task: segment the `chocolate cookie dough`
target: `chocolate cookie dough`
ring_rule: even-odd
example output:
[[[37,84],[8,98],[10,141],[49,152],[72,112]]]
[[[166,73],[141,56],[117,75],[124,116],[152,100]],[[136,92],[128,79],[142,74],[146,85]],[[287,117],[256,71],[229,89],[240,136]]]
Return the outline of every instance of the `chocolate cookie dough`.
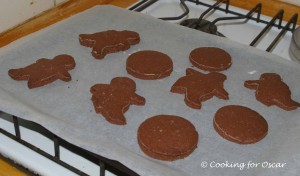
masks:
[[[148,50],[144,50],[146,51],[141,51],[131,54],[128,58],[126,64],[126,69],[129,74],[137,78],[147,80],[152,80],[164,78],[168,76],[172,73],[173,69],[173,63],[170,57],[167,55],[163,53],[156,51]]]
[[[123,114],[128,110],[130,105],[145,105],[145,98],[140,96],[135,93],[136,89],[136,84],[132,79],[125,77],[117,77],[112,79],[110,84],[97,84],[91,87],[90,91],[92,94],[92,100],[96,113],[103,115],[107,121],[113,124],[120,125],[126,125],[126,120]]]
[[[76,64],[75,61],[73,57],[69,55],[63,54],[64,55],[59,55],[51,59],[42,58],[37,60],[36,62],[23,68],[13,69],[8,70],[8,75],[13,79],[18,81],[23,80],[28,80],[28,88],[30,89],[40,87],[51,83],[59,79],[66,82],[71,81],[71,76],[68,72],[68,71],[74,69]]]
[[[253,110],[249,108],[243,106],[235,105],[230,105],[221,108],[216,112],[213,123],[215,129],[219,135],[228,140],[235,143],[242,144],[252,144],[257,142],[263,139],[267,135],[268,131],[268,125],[266,121],[260,114]]]
[[[92,55],[97,59],[103,59],[107,54],[122,51],[129,49],[131,45],[134,45],[139,43],[140,42],[140,38],[138,33],[133,31],[123,30],[125,31],[107,30],[109,31],[105,31],[92,34],[80,34],[79,37],[79,41],[81,45],[92,48]]]
[[[198,134],[193,124],[187,120],[183,118],[178,116],[168,115],[158,115],[145,120],[139,127],[137,136],[139,145],[143,152],[147,155],[153,158],[160,160],[171,161],[184,158],[191,154],[196,148],[198,143]]]
[[[226,79],[227,79],[225,75],[222,74],[217,72],[213,72],[206,74],[197,71],[190,68],[189,67],[186,71],[186,76],[182,77],[176,81],[173,85],[170,92],[182,94],[186,95],[184,100],[187,106],[188,106],[195,109],[200,109],[201,107],[201,102],[205,101],[215,96],[221,99],[227,100],[229,99],[228,94],[224,88],[223,89],[223,84]]]
[[[227,52],[222,49],[214,47],[200,47],[202,48],[197,48],[191,51],[189,58],[191,63],[196,67],[203,70],[208,71],[222,71],[227,69],[231,66],[232,62],[231,57]]]
[[[265,73],[261,75],[259,80],[249,80],[245,81],[244,86],[247,88],[256,90],[255,97],[256,95],[256,99],[267,106],[270,106],[275,105],[283,109],[288,111],[297,109],[300,105],[299,103],[291,99],[291,92],[288,86],[284,83],[279,75],[275,73]]]

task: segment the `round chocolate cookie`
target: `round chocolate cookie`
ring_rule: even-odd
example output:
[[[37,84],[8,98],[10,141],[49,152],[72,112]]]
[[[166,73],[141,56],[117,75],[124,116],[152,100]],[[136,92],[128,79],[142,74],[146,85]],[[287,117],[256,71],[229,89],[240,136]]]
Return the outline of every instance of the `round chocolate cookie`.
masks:
[[[173,63],[170,57],[167,55],[163,53],[156,51],[149,50],[145,50],[143,51],[139,51],[129,56],[126,63],[126,69],[129,74],[137,78],[147,80],[151,80],[160,79],[169,76],[173,70]]]
[[[168,115],[158,115],[145,120],[139,127],[137,136],[139,145],[143,152],[147,155],[153,158],[160,160],[171,161],[184,158],[193,152],[197,146],[198,140],[198,134],[193,124],[187,120],[183,118],[178,116]]]
[[[227,52],[222,49],[214,47],[200,47],[202,48],[197,48],[191,51],[189,58],[191,63],[196,67],[203,70],[208,71],[222,71],[227,69],[231,66],[232,62],[231,57]]]
[[[260,114],[253,110],[249,108],[243,106],[233,105],[228,105],[230,106],[225,106],[221,108],[217,111],[215,115],[213,124],[215,129],[219,135],[228,140],[235,143],[242,144],[252,144],[258,142],[266,136],[268,132],[268,125],[266,121]]]

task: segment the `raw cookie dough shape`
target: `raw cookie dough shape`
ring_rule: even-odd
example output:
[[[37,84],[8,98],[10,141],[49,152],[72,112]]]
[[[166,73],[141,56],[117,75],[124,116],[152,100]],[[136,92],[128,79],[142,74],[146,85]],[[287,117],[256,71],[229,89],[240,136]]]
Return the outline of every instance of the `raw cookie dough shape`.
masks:
[[[187,120],[181,117],[172,115],[158,115],[153,117],[149,118],[142,123],[139,128],[137,133],[138,143],[143,152],[147,155],[158,160],[171,161],[184,158],[191,154],[196,148],[198,143],[198,134],[193,124]]]
[[[228,69],[232,64],[231,56],[225,51],[222,49],[214,47],[200,47],[202,48],[197,48],[191,51],[189,58],[191,63],[196,67],[203,70],[208,71],[222,71]]]
[[[186,105],[192,108],[196,109],[200,109],[201,107],[201,102],[205,101],[215,96],[221,99],[227,100],[229,99],[228,94],[224,88],[223,89],[223,84],[226,79],[227,79],[225,75],[222,74],[217,72],[213,72],[206,74],[197,71],[190,68],[189,67],[186,71],[186,76],[182,77],[175,82],[172,87],[170,91],[174,93],[185,94],[185,101]]]
[[[30,89],[40,87],[53,82],[59,79],[66,82],[71,81],[71,76],[68,72],[68,71],[74,69],[76,64],[75,61],[73,57],[69,55],[63,54],[64,55],[59,55],[51,59],[42,58],[37,60],[36,62],[23,68],[13,69],[8,70],[8,75],[13,79],[18,81],[23,80],[28,80],[28,88]]]
[[[247,88],[256,90],[255,97],[256,95],[256,99],[267,106],[270,106],[275,105],[283,109],[288,111],[292,110],[297,109],[300,105],[299,103],[291,99],[291,92],[287,84],[284,83],[279,75],[275,73],[265,73],[261,75],[259,80],[248,80],[244,82],[244,86]]]
[[[123,114],[128,110],[130,105],[145,105],[145,99],[135,93],[136,89],[136,84],[132,79],[125,77],[116,77],[111,80],[110,84],[96,84],[89,89],[92,94],[92,98],[91,99],[94,105],[96,113],[103,115],[107,121],[113,124],[120,125],[126,125],[126,120]]]
[[[80,34],[79,37],[79,41],[81,45],[92,48],[92,55],[97,59],[103,59],[107,54],[122,51],[128,50],[132,44],[133,45],[137,44],[140,42],[140,38],[138,33],[133,31],[123,30],[125,31],[107,30],[109,31],[105,31],[92,34]]]
[[[143,51],[139,51],[130,55],[127,60],[126,65],[126,69],[129,74],[137,78],[147,80],[152,80],[165,78],[171,74],[173,70],[173,63],[170,57],[167,55],[163,53],[156,51],[149,50],[145,50]]]
[[[258,142],[266,136],[268,132],[268,126],[267,122],[260,114],[253,110],[249,108],[243,106],[235,105],[229,105],[221,108],[216,112],[213,123],[215,129],[218,134],[222,137],[232,142],[240,144],[252,144]]]

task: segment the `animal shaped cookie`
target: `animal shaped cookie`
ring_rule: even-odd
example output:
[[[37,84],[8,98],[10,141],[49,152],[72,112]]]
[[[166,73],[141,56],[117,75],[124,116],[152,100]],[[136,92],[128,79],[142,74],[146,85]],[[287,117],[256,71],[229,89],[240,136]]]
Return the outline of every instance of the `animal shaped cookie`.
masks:
[[[140,96],[135,93],[136,89],[136,84],[132,79],[125,77],[116,77],[111,80],[110,84],[96,84],[89,89],[92,94],[92,98],[91,99],[94,105],[96,113],[101,114],[105,117],[106,120],[113,124],[120,125],[126,125],[126,120],[123,114],[128,110],[130,105],[145,105],[145,98]]]
[[[225,75],[222,74],[217,72],[213,72],[206,74],[204,74],[190,68],[189,67],[186,71],[186,76],[183,77],[177,80],[173,85],[170,91],[174,93],[185,94],[185,101],[186,105],[192,108],[199,109],[201,108],[201,102],[205,101],[215,96],[221,99],[227,100],[229,99],[227,91],[223,88],[223,84],[226,79],[227,79]]]
[[[37,60],[36,62],[23,68],[13,69],[8,70],[8,75],[13,79],[18,81],[23,80],[28,80],[28,88],[31,88],[29,89],[40,87],[53,82],[59,79],[66,82],[71,80],[71,76],[68,72],[68,71],[74,69],[76,64],[75,61],[73,57],[69,55],[63,54],[64,55],[59,55],[51,59],[42,58]]]
[[[138,33],[133,31],[123,30],[125,31],[107,30],[109,31],[105,31],[92,34],[80,34],[79,37],[79,41],[81,45],[92,48],[92,55],[97,59],[103,59],[107,54],[122,51],[124,51],[130,48],[130,45],[134,45],[139,43],[140,42],[140,38]]]
[[[279,75],[275,73],[265,73],[261,75],[259,80],[248,80],[244,82],[244,86],[247,88],[256,90],[255,97],[256,95],[256,99],[267,106],[270,106],[275,105],[287,111],[297,109],[300,105],[299,103],[291,99],[291,92],[287,84],[284,83]]]

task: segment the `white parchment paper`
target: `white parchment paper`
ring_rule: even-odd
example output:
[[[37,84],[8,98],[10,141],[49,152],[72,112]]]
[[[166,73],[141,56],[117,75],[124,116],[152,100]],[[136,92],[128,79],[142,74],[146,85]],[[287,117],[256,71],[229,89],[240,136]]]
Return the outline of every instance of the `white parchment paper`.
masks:
[[[275,55],[233,42],[225,38],[217,37],[156,19],[146,15],[132,12],[112,6],[97,6],[86,11],[19,40],[5,47],[0,49],[0,110],[40,124],[59,136],[76,145],[95,153],[120,162],[141,175],[157,176],[210,175],[226,175],[230,176],[245,175],[265,176],[270,175],[298,175],[300,171],[300,109],[292,111],[285,111],[276,107],[267,107],[255,100],[254,91],[245,88],[243,84],[245,80],[258,79],[263,72],[275,72],[281,75],[283,79],[290,87],[293,100],[300,101],[300,65],[283,59]],[[176,80],[185,75],[186,68],[192,67],[188,57],[191,50],[197,47],[208,47],[209,46],[221,47],[232,55],[233,65],[228,70],[221,72],[227,76],[224,86],[229,93],[230,100],[226,101],[214,98],[203,103],[201,110],[191,109],[185,105],[183,95],[171,93],[170,88]],[[158,114],[170,114],[182,116],[194,124],[199,134],[198,148],[187,158],[172,162],[157,161],[148,157],[140,150],[137,141],[137,130],[139,126],[145,119]],[[131,106],[125,114],[128,125],[120,126],[110,124],[100,115],[95,113],[91,100],[90,86],[99,83],[109,83],[115,76],[126,76],[132,78],[137,84],[137,94],[146,98],[146,106]],[[215,131],[213,127],[213,118],[215,113],[219,108],[231,104],[236,104],[246,106],[256,111],[265,117],[269,125],[269,132],[265,139],[253,145],[239,145],[223,139]],[[29,90],[26,81],[13,81],[6,72],[11,68],[23,67],[34,62],[40,58],[51,58],[60,54],[71,54],[75,59],[77,64],[75,69],[70,71],[72,78],[72,82],[57,81],[51,84],[40,88]],[[121,30],[132,30],[138,32],[141,38],[140,44],[132,46],[126,51],[107,55],[103,60],[95,60],[90,53],[92,49],[81,46],[78,41],[78,35],[84,33],[93,33],[110,29]],[[140,50],[157,50],[170,56],[173,60],[174,70],[170,77],[159,80],[146,81],[137,79],[127,74],[125,67],[126,60],[129,55]],[[280,163],[285,165],[280,168],[265,168],[266,163]],[[248,163],[255,163],[257,167],[249,167]],[[207,163],[206,169],[200,164]]]

